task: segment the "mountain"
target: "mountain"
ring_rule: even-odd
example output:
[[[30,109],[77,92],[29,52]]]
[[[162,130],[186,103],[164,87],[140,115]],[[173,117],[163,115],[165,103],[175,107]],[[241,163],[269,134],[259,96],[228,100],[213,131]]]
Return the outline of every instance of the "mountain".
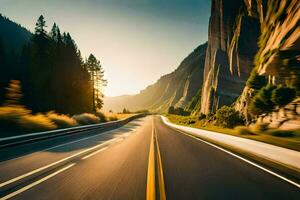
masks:
[[[163,76],[155,83],[149,86],[136,95],[126,95],[115,97],[108,97],[104,98],[104,110],[112,110],[115,112],[120,112],[124,108],[134,111],[143,109],[147,109],[153,111],[162,112],[166,112],[170,106],[180,107],[185,108],[188,110],[193,110],[197,103],[200,97],[199,96],[202,84],[202,81],[207,43],[206,43],[199,46],[189,55],[185,58],[174,72],[167,74]]]
[[[253,63],[254,57],[258,49],[257,43],[260,33],[260,15],[262,11],[255,8],[260,8],[263,4],[256,4],[256,1],[252,0],[247,1],[241,0],[213,0],[211,7],[211,14],[209,26],[208,42],[208,46],[206,55],[204,75],[205,78],[202,90],[201,107],[200,112],[206,114],[214,111],[223,105],[230,105],[239,97],[242,92],[246,82],[254,65]]]
[[[262,6],[265,14],[261,13],[259,17],[261,20],[261,33],[258,44],[260,45],[256,56],[254,60],[255,66],[253,71],[260,75],[264,75],[268,78],[268,82],[274,85],[281,85],[295,88],[299,97],[300,93],[300,30],[299,26],[300,22],[300,5],[298,0],[288,0],[274,1],[269,0],[264,4]],[[242,94],[235,105],[236,110],[237,110],[245,116],[248,117],[248,107],[255,92],[253,89],[246,86],[244,89]]]
[[[4,98],[5,90],[5,86],[8,85],[9,81],[13,79],[21,80],[25,75],[25,67],[20,64],[20,55],[25,44],[28,44],[32,36],[32,35],[29,31],[18,24],[5,17],[0,14],[0,103],[2,103]]]
[[[214,112],[223,105],[230,105],[234,103],[237,110],[246,115],[247,110],[247,106],[253,96],[250,95],[251,91],[245,86],[251,72],[255,72],[266,77],[269,83],[277,85],[285,85],[295,79],[299,79],[300,36],[299,31],[300,5],[298,0],[213,0],[211,7],[211,14],[209,27],[208,46],[206,55],[203,85],[202,90],[201,107],[200,112],[206,114]]]
[[[223,105],[234,105],[235,109],[247,117],[248,104],[257,92],[247,86],[247,82],[251,74],[257,74],[266,78],[267,82],[276,86],[294,87],[299,95],[300,93],[300,31],[299,27],[300,21],[300,5],[298,0],[211,0],[211,13],[208,30],[208,42],[206,46],[201,46],[184,60],[177,70],[160,78],[156,83],[148,87],[137,95],[106,98],[106,106],[118,111],[125,107],[133,110],[146,109],[165,112],[170,106],[181,107],[191,111],[193,115],[213,113]]]
[[[27,29],[16,23],[5,17],[0,14],[0,41],[4,47],[6,51],[6,53],[10,53],[10,51],[13,51],[20,52],[25,44],[28,43],[32,35]]]

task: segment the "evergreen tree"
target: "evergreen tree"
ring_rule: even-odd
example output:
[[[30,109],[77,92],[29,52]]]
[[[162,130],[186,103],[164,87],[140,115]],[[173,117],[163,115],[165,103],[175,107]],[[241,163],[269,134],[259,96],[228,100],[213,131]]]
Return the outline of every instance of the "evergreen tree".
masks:
[[[267,80],[266,80],[265,76],[261,75],[258,75],[256,71],[257,70],[253,70],[251,73],[250,77],[249,78],[246,83],[248,87],[253,88],[251,89],[259,90],[267,84]]]
[[[291,102],[291,101],[295,99],[296,95],[296,90],[294,88],[284,87],[279,87],[272,92],[272,96],[271,98],[273,103],[279,106],[280,107],[282,107],[286,105]]]
[[[46,22],[42,14],[38,19],[35,25],[36,25],[35,30],[35,34],[39,36],[46,37],[47,35],[47,31],[45,29],[46,26],[47,28],[46,23]]]
[[[103,95],[102,90],[105,85],[106,87],[107,82],[104,78],[104,71],[101,65],[99,60],[92,54],[91,53],[86,63],[86,66],[91,75],[91,81],[93,86],[92,90],[93,96],[93,108],[95,112],[98,108],[99,110],[101,109],[103,105],[103,100],[102,102]]]
[[[257,116],[262,114],[269,113],[273,111],[275,105],[272,101],[272,94],[273,92],[276,88],[277,87],[272,85],[268,85],[259,90],[259,91],[254,97],[250,103],[249,107],[249,111],[252,115]]]
[[[57,23],[54,23],[51,30],[50,35],[50,36],[52,40],[53,41],[57,43],[61,43],[62,42],[62,38],[59,27],[55,24]]]
[[[71,114],[76,114],[86,112],[90,112],[93,110],[92,101],[93,96],[92,91],[93,86],[91,80],[91,75],[82,58],[76,44],[69,33],[61,34],[58,24],[54,24],[48,36],[46,29],[46,22],[43,16],[40,16],[36,23],[35,32],[32,36],[31,40],[24,46],[20,56],[16,53],[5,52],[0,40],[0,65],[8,66],[0,74],[0,85],[7,85],[10,80],[14,79],[22,81],[22,85],[24,89],[24,96],[22,99],[26,106],[36,112],[46,112],[50,110],[54,110],[60,113]],[[103,103],[102,96],[99,90],[95,90],[95,103],[94,107],[101,108]],[[99,62],[100,69],[94,70],[94,83],[100,83],[98,75],[102,69]],[[5,92],[4,88],[0,88],[0,97],[1,103],[5,101]]]

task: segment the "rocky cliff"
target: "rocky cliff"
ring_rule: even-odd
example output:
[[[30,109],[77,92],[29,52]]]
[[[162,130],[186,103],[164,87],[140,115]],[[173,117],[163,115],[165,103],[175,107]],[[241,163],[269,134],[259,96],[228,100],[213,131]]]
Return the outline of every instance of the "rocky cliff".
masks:
[[[209,25],[208,42],[208,46],[206,54],[204,74],[204,82],[202,90],[201,107],[200,112],[207,114],[208,113],[214,111],[223,105],[230,105],[239,97],[242,92],[246,82],[253,67],[253,60],[258,48],[257,43],[260,33],[260,15],[263,11],[263,2],[260,0],[212,0],[211,9],[211,15]]]
[[[265,5],[261,5],[265,14],[261,12],[259,16],[260,19],[261,33],[258,44],[260,45],[255,59],[255,66],[254,70],[259,74],[264,75],[269,78],[269,83],[277,85],[286,85],[295,87],[300,92],[300,5],[299,0],[278,0],[274,1],[269,0]],[[244,114],[244,116],[249,117],[247,112],[249,103],[254,93],[253,89],[245,87],[241,96],[235,106],[237,110]]]
[[[190,109],[188,110],[193,110],[196,105],[195,103],[192,103],[193,97],[196,104],[199,97],[195,100],[195,96],[200,93],[199,91],[203,83],[202,81],[207,44],[203,44],[196,48],[191,54],[186,57],[175,71],[169,74],[163,76],[154,84],[149,86],[136,95],[127,95],[116,97],[108,97],[104,99],[104,110],[112,110],[115,112],[120,112],[124,107],[132,111],[144,109],[148,109],[154,111],[162,112],[166,112],[170,106],[180,107]]]

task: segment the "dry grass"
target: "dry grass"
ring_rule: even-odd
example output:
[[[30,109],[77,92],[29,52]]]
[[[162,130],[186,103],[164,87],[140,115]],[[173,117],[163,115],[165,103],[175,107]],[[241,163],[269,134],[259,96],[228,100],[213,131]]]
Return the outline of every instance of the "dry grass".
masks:
[[[100,123],[100,119],[96,115],[89,113],[82,113],[84,114],[74,115],[72,118],[77,121],[78,124],[83,125],[93,124]]]
[[[76,120],[72,118],[67,115],[55,113],[54,111],[51,111],[46,114],[47,118],[48,118],[59,127],[62,128],[66,128],[71,127],[79,125],[78,124]]]
[[[23,130],[26,130],[26,132],[46,131],[49,130],[56,129],[57,127],[57,125],[44,115],[42,114],[38,114],[34,115],[24,115],[20,117],[19,122]]]
[[[114,121],[128,118],[135,115],[136,114],[130,114],[114,113],[107,112],[103,114],[106,116],[108,122],[109,121]]]
[[[67,115],[61,114],[51,111],[45,114],[40,113],[36,114],[32,114],[31,110],[28,109],[23,106],[15,105],[9,105],[0,107],[0,137],[4,137],[21,134],[33,132],[45,131],[60,128],[64,128],[73,127],[79,125],[83,125],[94,124],[102,122],[113,121],[127,118],[135,114],[125,114],[103,113],[100,112],[95,115],[90,113],[86,113],[75,115],[71,117]]]
[[[57,126],[49,119],[44,115],[42,114],[37,114],[35,115],[31,114],[31,111],[21,106],[2,106],[4,107],[0,107],[0,125],[1,129],[0,130],[1,136],[8,136],[12,133],[22,133],[39,131],[50,130],[57,128]]]
[[[19,120],[21,116],[29,115],[31,112],[25,108],[20,106],[5,106],[1,107],[0,108],[0,131],[1,135],[5,135],[3,136],[9,135],[10,132],[17,132],[21,130]]]

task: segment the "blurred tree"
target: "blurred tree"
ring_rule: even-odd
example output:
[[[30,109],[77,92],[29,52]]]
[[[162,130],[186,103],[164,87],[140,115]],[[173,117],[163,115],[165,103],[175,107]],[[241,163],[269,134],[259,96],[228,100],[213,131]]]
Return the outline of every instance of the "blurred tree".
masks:
[[[222,106],[221,108],[216,111],[216,118],[218,125],[219,125],[226,128],[233,128],[236,126],[245,124],[244,123],[244,121],[239,114],[234,108],[227,106]]]
[[[249,78],[246,83],[248,87],[253,88],[251,89],[259,90],[267,84],[267,82],[265,76],[261,75],[258,75],[256,71],[257,70],[253,70],[251,73],[251,74]]]
[[[272,101],[271,99],[273,90],[277,89],[276,88],[276,86],[271,85],[267,85],[259,90],[259,91],[254,97],[250,103],[249,108],[249,113],[250,113],[255,116],[257,116],[265,113],[269,113],[273,111],[275,105]]]
[[[296,90],[294,88],[284,87],[281,86],[273,90],[271,99],[274,104],[279,106],[279,108],[283,108],[283,111],[285,115],[285,111],[284,106],[285,106],[289,103],[295,99],[296,95]]]
[[[23,95],[22,92],[20,82],[19,80],[11,80],[8,87],[6,88],[7,92],[5,96],[6,97],[5,104],[5,105],[10,106],[20,105],[22,103],[20,102]]]

